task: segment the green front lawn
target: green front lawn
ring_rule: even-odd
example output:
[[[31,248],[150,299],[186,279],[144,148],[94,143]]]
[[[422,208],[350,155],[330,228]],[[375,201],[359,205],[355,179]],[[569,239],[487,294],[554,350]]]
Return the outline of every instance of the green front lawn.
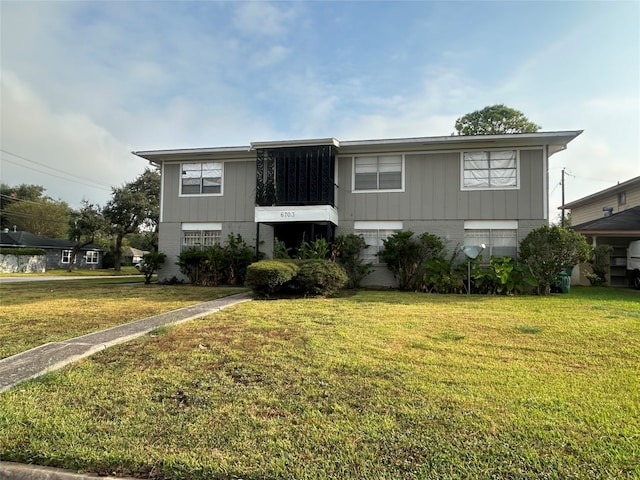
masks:
[[[245,291],[238,288],[205,288],[188,285],[158,286],[160,285],[142,285],[142,278],[136,283],[131,284],[131,277],[4,283],[0,283],[0,359],[46,343],[64,340],[184,307]]]
[[[300,299],[249,302],[112,348],[55,373],[0,394],[0,458],[102,473],[166,479],[408,479],[555,479],[633,479],[640,475],[640,295],[636,291],[574,287],[569,295],[511,297],[456,296],[390,292],[364,292],[335,299]]]

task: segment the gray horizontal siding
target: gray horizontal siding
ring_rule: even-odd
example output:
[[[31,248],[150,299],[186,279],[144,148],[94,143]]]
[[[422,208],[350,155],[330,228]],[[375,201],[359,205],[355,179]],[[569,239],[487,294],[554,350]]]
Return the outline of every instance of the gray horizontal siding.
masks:
[[[340,157],[338,164],[338,178],[340,182],[338,201],[340,221],[359,220],[363,221],[384,220],[457,220],[476,219],[480,220],[523,219],[541,219],[545,218],[544,180],[545,176],[542,150],[522,150],[520,154],[520,189],[514,190],[462,191],[460,184],[460,152],[409,154],[405,156],[405,191],[389,193],[355,193],[351,192],[352,164],[351,157]]]
[[[163,222],[228,222],[254,220],[256,165],[255,161],[233,161],[224,163],[223,184],[223,196],[201,196],[179,197],[181,177],[180,164],[168,164],[164,166],[163,189]]]

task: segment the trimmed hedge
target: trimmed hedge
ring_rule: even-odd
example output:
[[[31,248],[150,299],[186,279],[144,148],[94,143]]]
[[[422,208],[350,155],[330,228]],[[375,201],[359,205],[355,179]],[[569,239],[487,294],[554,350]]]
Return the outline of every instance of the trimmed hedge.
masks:
[[[251,288],[259,294],[267,296],[279,291],[293,280],[298,272],[299,268],[295,262],[290,260],[263,260],[251,264],[247,267],[245,281],[245,285]]]
[[[276,260],[264,260],[248,265],[245,284],[257,293],[263,296],[268,296],[278,292],[287,290],[306,295],[318,295],[331,296],[337,294],[339,290],[347,284],[348,277],[344,269],[336,263],[329,260],[314,259],[310,260],[289,260],[280,259]]]
[[[7,255],[30,256],[34,256],[45,255],[46,253],[44,249],[26,247],[28,248],[19,248],[5,247],[0,249],[0,254]]]
[[[341,266],[334,262],[327,260],[314,259],[300,262],[299,270],[295,281],[304,294],[314,295],[333,296],[337,294],[347,283],[349,279],[345,271]]]

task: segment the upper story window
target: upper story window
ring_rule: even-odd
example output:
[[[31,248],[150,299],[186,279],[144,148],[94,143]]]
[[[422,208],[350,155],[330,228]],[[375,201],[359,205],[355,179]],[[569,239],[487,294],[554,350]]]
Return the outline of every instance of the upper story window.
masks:
[[[626,203],[626,192],[624,191],[622,191],[618,193],[618,204],[621,205],[625,205]]]
[[[462,189],[513,189],[518,188],[519,184],[518,179],[518,158],[517,151],[513,150],[506,151],[485,151],[463,152],[462,157]]]
[[[354,158],[354,174],[353,191],[402,191],[403,187],[403,172],[404,164],[402,155],[383,155],[381,156],[359,156]]]
[[[185,163],[181,165],[181,195],[218,195],[222,194],[222,186],[223,162],[203,162],[201,163]]]

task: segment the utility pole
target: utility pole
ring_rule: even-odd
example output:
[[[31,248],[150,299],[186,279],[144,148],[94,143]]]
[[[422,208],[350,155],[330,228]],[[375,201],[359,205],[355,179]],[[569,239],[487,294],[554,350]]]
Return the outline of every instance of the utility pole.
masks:
[[[565,168],[562,169],[561,182],[562,201],[561,214],[561,227],[563,227],[564,229],[565,223],[565,207],[564,209],[565,201]]]

